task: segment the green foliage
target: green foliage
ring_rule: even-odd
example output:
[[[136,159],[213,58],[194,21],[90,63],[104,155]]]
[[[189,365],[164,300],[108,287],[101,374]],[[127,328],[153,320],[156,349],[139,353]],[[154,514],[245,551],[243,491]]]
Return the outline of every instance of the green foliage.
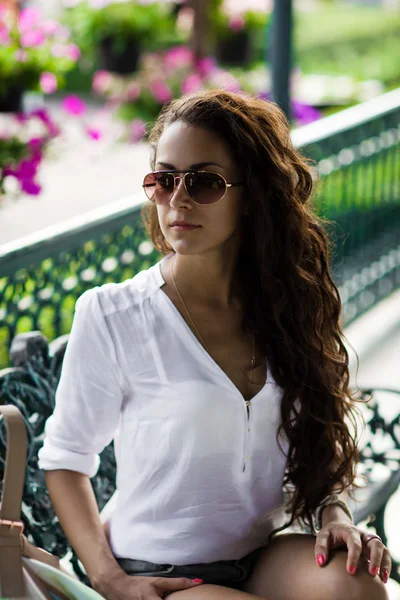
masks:
[[[140,4],[134,1],[121,3],[113,2],[101,8],[94,8],[85,0],[84,0],[75,6],[66,10],[64,19],[67,25],[70,26],[83,51],[93,59],[95,47],[103,40],[111,38],[115,40],[116,48],[120,50],[133,38],[144,45],[147,50],[154,50],[171,45],[180,41],[180,36],[176,33],[175,22],[170,5],[160,2],[154,2],[147,4]]]
[[[294,33],[294,62],[306,73],[349,74],[359,80],[377,78],[387,85],[392,85],[400,82],[400,63],[398,59],[400,47],[400,16],[398,12],[374,7],[354,7],[338,4],[308,13],[295,12]]]

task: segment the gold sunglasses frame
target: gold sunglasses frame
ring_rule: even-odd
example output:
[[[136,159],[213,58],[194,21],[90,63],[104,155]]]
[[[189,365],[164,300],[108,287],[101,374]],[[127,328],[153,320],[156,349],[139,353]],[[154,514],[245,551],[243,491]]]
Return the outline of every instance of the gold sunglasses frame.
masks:
[[[183,180],[185,191],[188,197],[196,204],[202,206],[213,205],[221,201],[225,196],[229,188],[244,185],[244,182],[228,183],[224,177],[218,173],[207,171],[198,170],[200,171],[188,170],[159,170],[148,173],[145,177],[143,181],[150,175],[165,174],[169,174],[173,175],[174,179],[174,188],[170,199],[168,205],[174,195],[177,187],[176,181],[179,180],[179,181]],[[190,174],[194,175],[203,173],[217,175],[225,182],[225,191],[222,197],[218,200],[214,202],[208,203],[200,203],[195,200],[190,194],[187,188],[186,183],[186,176]],[[154,204],[156,204],[156,201],[148,197],[146,192],[146,188],[151,186],[147,186],[143,183],[142,186],[148,200]],[[175,177],[175,175],[180,173],[185,175],[179,177]]]

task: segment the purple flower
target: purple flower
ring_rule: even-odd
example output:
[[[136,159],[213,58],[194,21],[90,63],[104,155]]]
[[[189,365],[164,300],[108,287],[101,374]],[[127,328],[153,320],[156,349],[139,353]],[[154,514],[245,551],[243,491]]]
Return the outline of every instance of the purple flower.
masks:
[[[24,31],[21,36],[21,45],[24,47],[38,47],[44,44],[46,40],[45,36],[43,32],[39,30],[30,30],[28,31]]]
[[[45,94],[50,94],[54,93],[57,89],[58,85],[56,76],[52,73],[48,72],[43,72],[40,76],[40,86],[42,90]]]
[[[34,178],[37,172],[39,162],[37,160],[25,159],[20,162],[17,168],[16,175],[19,180],[28,180]]]
[[[21,181],[20,182],[21,186],[21,190],[30,195],[36,196],[40,194],[42,187],[32,179],[25,179]]]
[[[79,116],[85,113],[86,109],[86,105],[85,102],[75,95],[71,95],[64,98],[62,102],[62,106],[63,110],[69,114],[76,116]]]
[[[293,115],[296,120],[300,125],[304,125],[312,122],[321,118],[321,113],[316,109],[312,106],[296,101],[292,101],[292,107]]]
[[[41,151],[42,143],[42,139],[40,138],[31,138],[28,143],[30,149],[33,157],[34,159],[38,159],[40,161],[42,157]]]
[[[50,137],[54,137],[60,134],[60,129],[56,124],[51,118],[48,113],[45,109],[36,109],[29,114],[36,117],[42,121],[46,126],[49,133]]]
[[[144,136],[146,131],[145,126],[145,122],[141,119],[135,119],[131,122],[130,127],[130,140],[135,143],[141,141]]]
[[[151,84],[151,91],[155,100],[160,104],[163,104],[171,100],[173,96],[172,92],[168,85],[163,81],[159,80],[155,81]]]

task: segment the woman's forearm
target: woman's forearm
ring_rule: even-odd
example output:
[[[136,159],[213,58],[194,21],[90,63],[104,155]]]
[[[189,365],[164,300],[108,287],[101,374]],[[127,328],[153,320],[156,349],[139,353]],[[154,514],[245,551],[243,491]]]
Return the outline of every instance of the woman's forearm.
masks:
[[[46,471],[46,482],[53,505],[62,527],[69,541],[83,565],[92,584],[96,586],[101,583],[101,578],[121,570],[112,553],[106,537],[104,526],[101,522],[96,500],[89,478],[83,474],[67,470]]]

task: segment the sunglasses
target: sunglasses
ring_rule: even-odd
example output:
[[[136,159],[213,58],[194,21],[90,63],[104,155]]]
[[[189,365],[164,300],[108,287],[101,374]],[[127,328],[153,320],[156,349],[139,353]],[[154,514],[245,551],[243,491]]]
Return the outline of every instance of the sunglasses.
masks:
[[[160,205],[165,205],[169,204],[179,182],[182,178],[187,195],[197,204],[202,205],[213,204],[220,201],[225,195],[229,187],[239,186],[243,185],[243,182],[233,183],[228,183],[223,176],[215,173],[203,171],[193,171],[173,170],[171,171],[158,171],[152,172],[146,175],[143,182],[143,187],[147,197],[150,201]],[[175,174],[182,174],[180,177]]]

